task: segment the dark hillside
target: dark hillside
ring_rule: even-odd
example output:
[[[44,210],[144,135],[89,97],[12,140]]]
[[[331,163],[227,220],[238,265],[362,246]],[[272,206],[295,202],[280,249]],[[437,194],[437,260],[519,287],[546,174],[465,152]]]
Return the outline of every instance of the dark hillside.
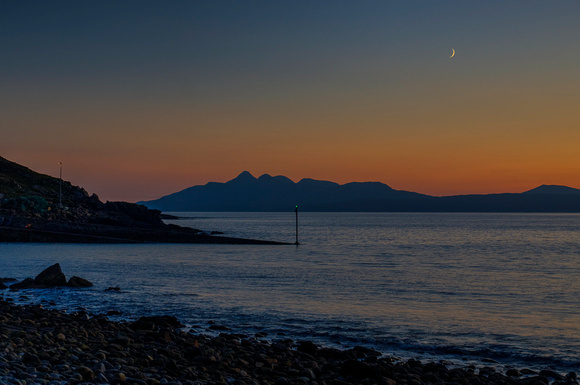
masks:
[[[62,180],[62,208],[60,204],[60,179],[33,171],[23,166],[0,157],[0,215],[4,217],[20,217],[50,220],[73,221],[79,223],[87,223],[116,225],[126,225],[142,227],[149,227],[162,224],[160,212],[156,210],[150,210],[140,205],[122,202],[101,202],[96,194],[89,195],[86,190],[67,181]]]
[[[209,235],[195,229],[165,224],[162,219],[160,211],[151,209],[139,204],[123,202],[101,202],[97,195],[90,195],[82,188],[56,178],[35,172],[25,167],[0,157],[0,242],[44,242],[117,243],[151,242],[168,243],[271,244],[281,244],[276,242],[215,236]],[[61,202],[61,182],[62,184],[62,205]]]
[[[67,242],[100,243],[154,242],[191,243],[279,244],[275,242],[212,236],[191,228],[165,224],[161,217],[161,211],[150,209],[140,204],[123,202],[102,202],[96,194],[90,195],[83,188],[50,176],[38,173],[18,164],[0,157],[0,242]],[[62,184],[62,206],[61,203],[61,182]]]

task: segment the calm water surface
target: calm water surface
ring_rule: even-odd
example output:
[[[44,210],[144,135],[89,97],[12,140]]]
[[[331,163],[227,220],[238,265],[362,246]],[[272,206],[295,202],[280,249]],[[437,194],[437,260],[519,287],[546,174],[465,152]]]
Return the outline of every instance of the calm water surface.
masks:
[[[489,364],[494,359],[499,370],[509,366],[538,369],[549,368],[564,372],[580,369],[580,215],[331,213],[300,213],[300,246],[176,245],[159,244],[141,245],[0,244],[0,276],[23,278],[35,275],[50,264],[59,262],[67,276],[78,275],[95,283],[92,289],[24,291],[29,299],[20,299],[21,293],[4,293],[20,302],[56,301],[54,307],[72,310],[83,306],[93,312],[120,310],[129,318],[154,314],[173,314],[197,331],[206,333],[210,319],[242,333],[268,332],[268,338],[310,339],[326,345],[348,347],[359,345],[371,346],[387,354],[431,360],[445,359],[458,364]],[[188,218],[171,222],[208,231],[219,230],[231,236],[294,242],[294,217],[292,213],[176,213]],[[122,287],[121,293],[103,291],[110,286]]]

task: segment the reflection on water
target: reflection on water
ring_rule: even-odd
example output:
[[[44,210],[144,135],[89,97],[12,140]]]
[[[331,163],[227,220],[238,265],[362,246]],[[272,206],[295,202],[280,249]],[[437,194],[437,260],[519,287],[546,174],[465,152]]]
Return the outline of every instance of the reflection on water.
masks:
[[[59,262],[67,276],[77,275],[88,279],[96,285],[89,290],[48,290],[26,293],[34,300],[49,299],[66,308],[87,307],[93,311],[122,310],[126,316],[170,313],[202,330],[210,319],[244,332],[267,331],[273,336],[280,333],[297,338],[311,338],[325,343],[370,344],[387,353],[432,355],[454,359],[487,357],[525,366],[550,366],[567,370],[578,365],[577,352],[580,348],[580,216],[576,215],[319,213],[302,213],[300,217],[301,246],[211,245],[76,245],[0,244],[1,275],[23,278],[34,275],[53,263]],[[224,213],[186,214],[194,218],[172,222],[208,230],[222,230],[226,235],[293,242],[295,217],[293,213]],[[123,292],[103,292],[108,286],[120,286]]]

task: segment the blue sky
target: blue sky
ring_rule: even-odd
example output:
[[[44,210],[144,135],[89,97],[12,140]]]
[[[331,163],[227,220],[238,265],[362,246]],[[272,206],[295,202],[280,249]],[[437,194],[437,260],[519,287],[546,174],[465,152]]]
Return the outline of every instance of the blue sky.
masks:
[[[0,155],[52,176],[61,160],[68,179],[107,199],[139,200],[154,198],[195,184],[232,179],[240,172],[283,174],[295,180],[305,177],[341,182],[377,180],[396,188],[440,195],[485,192],[522,191],[543,183],[564,184],[579,188],[580,158],[576,150],[580,73],[580,3],[576,1],[399,1],[275,1],[171,1],[0,1]]]

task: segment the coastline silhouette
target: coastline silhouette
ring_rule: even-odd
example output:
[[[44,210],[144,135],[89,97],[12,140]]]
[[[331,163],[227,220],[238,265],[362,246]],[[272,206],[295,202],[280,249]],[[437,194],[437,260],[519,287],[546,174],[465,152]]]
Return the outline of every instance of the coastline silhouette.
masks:
[[[303,179],[296,183],[284,176],[272,176],[265,174],[257,178],[247,171],[243,171],[236,178],[224,183],[211,182],[206,184],[191,187],[155,200],[138,202],[150,208],[165,211],[286,211],[299,201],[301,211],[400,212],[580,212],[580,190],[564,186],[555,186],[543,185],[522,193],[476,194],[438,197],[407,191],[396,190],[381,182],[355,182],[342,185],[333,182],[310,179]]]

